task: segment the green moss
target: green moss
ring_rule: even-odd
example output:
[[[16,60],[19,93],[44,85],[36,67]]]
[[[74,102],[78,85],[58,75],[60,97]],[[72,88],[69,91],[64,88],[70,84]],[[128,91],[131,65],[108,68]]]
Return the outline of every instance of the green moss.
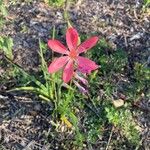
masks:
[[[56,6],[60,7],[64,5],[65,5],[65,0],[44,0],[45,2],[46,3],[50,5],[50,6],[53,5],[51,6]]]
[[[135,145],[139,144],[140,140],[139,131],[137,131],[136,127],[136,123],[135,123],[132,115],[129,109],[130,108],[117,109],[112,106],[113,107],[106,107],[105,109],[107,113],[107,117],[110,123],[112,123],[115,127],[119,128],[121,132],[131,143]]]

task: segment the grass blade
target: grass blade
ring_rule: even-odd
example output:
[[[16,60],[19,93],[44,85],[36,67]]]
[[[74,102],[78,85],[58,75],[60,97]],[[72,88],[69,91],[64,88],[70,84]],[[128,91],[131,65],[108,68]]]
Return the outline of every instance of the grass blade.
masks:
[[[33,87],[17,87],[19,88],[15,88],[7,91],[8,92],[21,91],[30,91],[34,92],[39,95],[43,95],[47,97],[48,97],[50,96],[41,89]]]

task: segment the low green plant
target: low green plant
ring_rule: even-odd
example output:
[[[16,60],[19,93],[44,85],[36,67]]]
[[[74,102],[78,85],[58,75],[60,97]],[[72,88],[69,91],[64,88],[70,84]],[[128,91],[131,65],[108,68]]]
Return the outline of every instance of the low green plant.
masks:
[[[54,99],[57,99],[58,95],[56,92],[56,84],[59,84],[61,88],[62,84],[62,83],[60,79],[59,78],[59,74],[54,75],[50,76],[47,69],[47,64],[44,58],[43,53],[43,46],[40,40],[39,39],[39,44],[40,50],[39,54],[41,59],[41,70],[44,78],[44,82],[42,81],[43,77],[42,79],[40,78],[37,80],[35,76],[31,75],[28,73],[22,68],[16,64],[15,64],[11,61],[10,61],[17,70],[18,71],[22,73],[26,78],[26,79],[30,81],[26,83],[29,83],[24,87],[19,87],[11,90],[8,92],[13,91],[20,90],[31,91],[36,93],[43,99],[47,101],[54,101]],[[30,85],[30,83],[37,86],[26,86],[29,85]],[[68,85],[65,85],[69,88],[72,88]]]
[[[13,0],[9,1],[10,6],[11,5],[15,5],[23,2],[21,1],[23,0]],[[26,2],[28,4],[32,3],[32,0],[24,0],[24,2]]]
[[[135,70],[134,78],[137,80],[133,82],[132,81],[128,82],[122,82],[123,87],[124,87],[122,91],[122,87],[118,84],[118,81],[121,76],[126,74],[125,71],[126,66],[127,68],[128,62],[127,55],[125,51],[118,49],[115,51],[111,50],[111,48],[108,44],[105,39],[102,39],[93,50],[88,53],[88,56],[92,57],[99,65],[100,63],[100,68],[101,68],[99,72],[94,72],[97,74],[95,79],[92,77],[92,73],[91,76],[92,80],[90,80],[91,89],[91,95],[95,104],[96,108],[100,109],[97,114],[100,114],[100,118],[103,118],[103,123],[108,123],[112,124],[115,128],[120,130],[120,132],[129,142],[130,143],[136,147],[136,145],[140,143],[140,137],[136,122],[134,121],[134,117],[131,111],[132,105],[136,98],[136,94],[138,94],[137,90],[134,90],[138,88],[133,88],[133,86],[137,86],[145,88],[148,86],[149,82],[148,83],[149,73],[149,69],[140,64],[141,65],[137,64],[136,63],[134,72]],[[124,105],[120,108],[116,108],[113,104],[114,99],[118,97],[117,96],[116,93],[121,90],[128,98]],[[102,92],[102,96],[103,97],[99,98],[97,91],[101,91]],[[101,124],[100,122],[101,126],[103,126],[102,122]],[[90,130],[88,132],[92,133]],[[132,85],[131,87],[129,86]],[[97,119],[100,120],[102,119]]]
[[[44,2],[50,6],[61,7],[67,6],[68,7],[67,5],[70,3],[74,3],[73,4],[77,1],[73,0],[44,0]]]
[[[105,109],[107,113],[107,117],[110,123],[112,123],[115,127],[119,128],[121,133],[133,144],[135,145],[139,144],[140,140],[139,132],[136,128],[136,124],[130,111],[129,108],[117,109],[113,107],[106,107]]]
[[[150,5],[150,0],[144,0],[144,7],[149,7]]]
[[[88,55],[102,66],[100,66],[101,68],[101,72],[106,75],[110,75],[110,76],[115,73],[119,73],[123,72],[124,66],[126,66],[127,62],[127,56],[126,52],[120,49],[115,50],[117,51],[112,50],[111,46],[108,43],[103,37],[99,42],[96,47],[94,47],[92,51],[89,51]]]
[[[41,63],[40,67],[42,76],[38,76],[38,80],[35,76],[29,74],[22,68],[18,65],[14,63],[11,59],[6,56],[6,58],[16,69],[17,67],[17,71],[22,72],[19,74],[23,74],[26,84],[23,84],[26,86],[17,87],[8,91],[8,92],[21,91],[21,90],[25,91],[29,91],[34,93],[38,95],[39,97],[47,102],[51,102],[53,105],[54,110],[53,111],[53,116],[57,118],[60,114],[60,118],[70,129],[70,127],[75,129],[76,137],[76,141],[78,145],[82,146],[83,137],[81,133],[80,132],[78,125],[78,118],[76,117],[74,109],[75,109],[74,104],[75,93],[77,93],[77,90],[73,84],[73,79],[71,79],[75,76],[78,80],[80,79],[84,84],[88,84],[86,80],[82,77],[77,76],[76,70],[77,70],[76,66],[73,63],[74,61],[77,62],[78,55],[83,52],[83,50],[86,51],[86,48],[80,47],[80,52],[81,53],[77,54],[75,50],[69,51],[66,50],[68,49],[61,49],[62,45],[57,41],[59,40],[54,40],[55,34],[55,32],[53,32],[53,39],[48,41],[48,45],[55,51],[60,53],[65,51],[65,52],[67,56],[63,56],[54,60],[53,61],[49,67],[48,67],[43,55],[45,50],[44,49],[46,48],[44,43],[42,43],[39,39],[39,47],[40,49],[39,54],[41,62]],[[86,71],[90,72],[93,70],[97,69],[97,65],[92,61],[86,58],[79,56],[79,60],[83,61],[82,65],[80,69],[83,69],[85,66],[85,69],[80,71]],[[72,74],[69,70],[69,73],[68,70],[70,69],[66,64],[66,71],[64,68],[63,79],[62,81],[60,77],[60,76],[62,72],[54,73],[56,68],[57,72],[61,64],[60,63],[64,63],[63,61],[59,62],[59,60],[69,61],[65,63],[68,63],[68,65],[71,61],[72,65],[70,66],[72,71],[73,68]],[[76,33],[77,31],[73,28],[72,27],[67,29],[68,38],[73,37],[68,34]],[[90,37],[91,47],[95,45],[98,40],[98,36],[97,38],[96,36],[91,38]],[[78,84],[80,90],[84,93],[85,91],[87,92],[83,87]],[[84,61],[87,61],[92,64],[87,67]],[[78,36],[76,40],[77,44],[78,42]],[[61,45],[60,49],[56,49]],[[66,84],[69,82],[70,80],[70,84]],[[71,42],[70,45],[66,43],[70,46],[71,46]],[[52,56],[54,56],[53,53]],[[59,63],[57,63],[58,60]],[[88,39],[87,42],[88,44]],[[65,60],[63,59],[66,58]],[[49,74],[52,73],[54,74]]]
[[[144,82],[145,83],[149,84],[150,80],[150,69],[145,65],[147,64],[135,63],[134,70],[134,76],[137,82],[142,83]]]
[[[44,0],[45,2],[46,3],[53,6],[58,6],[59,7],[64,5],[66,0]]]
[[[18,79],[20,87],[15,88],[8,91],[7,92],[21,91],[25,91],[32,92],[39,96],[39,98],[48,103],[51,103],[54,109],[53,111],[53,115],[56,120],[60,114],[60,119],[66,124],[68,128],[72,128],[75,132],[76,137],[76,141],[78,145],[82,146],[82,142],[83,140],[82,135],[78,127],[78,119],[75,114],[75,112],[71,109],[74,103],[74,93],[77,91],[69,85],[68,84],[64,84],[60,78],[60,73],[51,75],[48,72],[47,68],[47,64],[43,56],[43,48],[45,47],[41,41],[39,41],[40,52],[39,53],[41,60],[41,70],[43,75],[37,79],[35,76],[31,75],[28,73],[22,68],[8,59],[7,60],[13,65],[17,72],[16,77]],[[63,90],[63,88],[67,89],[68,90]],[[21,79],[22,83],[20,81]],[[44,81],[43,79],[44,76]]]
[[[13,54],[12,50],[13,44],[13,39],[9,37],[4,36],[6,37],[4,37],[0,36],[0,52],[4,52],[4,53],[8,58],[12,60],[13,58]]]
[[[143,13],[147,13],[149,16],[150,8],[150,0],[144,0],[143,3],[143,8],[142,9]]]
[[[8,12],[3,0],[0,0],[0,30],[2,28],[5,22],[6,18],[8,14]]]
[[[135,63],[134,67],[133,74],[131,77],[132,80],[129,84],[125,85],[125,90],[124,90],[126,95],[128,95],[128,101],[130,101],[132,103],[139,101],[141,99],[141,95],[144,94],[145,98],[147,97],[147,99],[150,95],[149,87],[150,83],[150,69],[145,65],[147,64]]]
[[[2,0],[0,2],[0,15],[6,17],[8,14],[6,7],[5,8],[4,1]]]

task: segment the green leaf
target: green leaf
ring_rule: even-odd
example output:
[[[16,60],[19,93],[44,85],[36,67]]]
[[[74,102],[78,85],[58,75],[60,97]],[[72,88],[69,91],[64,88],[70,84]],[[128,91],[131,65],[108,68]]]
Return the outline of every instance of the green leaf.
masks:
[[[38,88],[32,87],[17,87],[19,88],[15,88],[7,91],[8,92],[21,91],[21,90],[24,91],[30,91],[34,92],[39,95],[42,95],[48,97],[50,96],[45,92],[42,90]]]

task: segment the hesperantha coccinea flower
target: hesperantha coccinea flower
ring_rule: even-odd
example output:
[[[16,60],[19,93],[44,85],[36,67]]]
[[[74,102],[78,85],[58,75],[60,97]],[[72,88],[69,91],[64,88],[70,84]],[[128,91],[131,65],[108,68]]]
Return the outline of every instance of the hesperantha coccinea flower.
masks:
[[[74,74],[75,70],[77,70],[81,72],[81,73],[85,73],[89,74],[92,71],[98,68],[98,65],[93,61],[87,58],[78,55],[85,52],[95,46],[98,41],[98,37],[96,36],[94,36],[88,39],[79,45],[78,46],[78,42],[79,38],[78,33],[75,28],[71,27],[67,29],[66,35],[66,39],[67,47],[66,47],[59,41],[54,39],[48,40],[48,45],[53,51],[64,55],[60,57],[55,59],[54,60],[50,65],[48,68],[49,73],[54,73],[61,69],[63,69],[63,81],[66,83],[68,83],[72,78]]]

